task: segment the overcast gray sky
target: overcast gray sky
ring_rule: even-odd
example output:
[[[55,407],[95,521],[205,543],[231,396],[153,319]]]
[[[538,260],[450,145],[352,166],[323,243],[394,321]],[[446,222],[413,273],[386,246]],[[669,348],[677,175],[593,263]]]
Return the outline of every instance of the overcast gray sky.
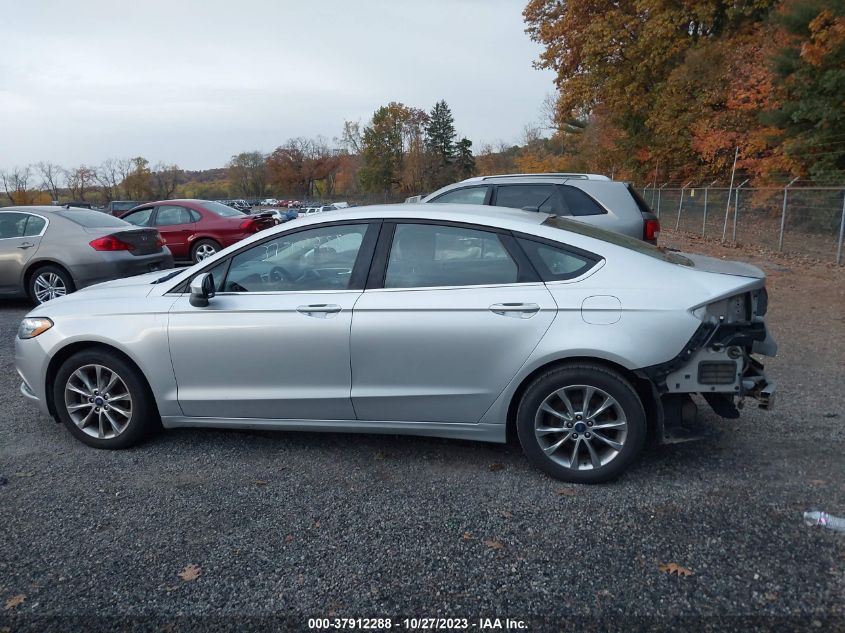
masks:
[[[521,16],[524,0],[116,0],[0,0],[4,23],[0,40],[0,169],[47,159],[67,166],[138,155],[192,169],[221,166],[236,152],[255,149],[268,152],[291,137],[321,135],[330,140],[339,135],[344,119],[366,122],[377,107],[393,100],[428,110],[442,98],[451,105],[459,133],[473,139],[476,149],[482,142],[517,141],[525,124],[536,121],[543,97],[554,89],[552,73],[531,67],[541,49],[526,36]]]

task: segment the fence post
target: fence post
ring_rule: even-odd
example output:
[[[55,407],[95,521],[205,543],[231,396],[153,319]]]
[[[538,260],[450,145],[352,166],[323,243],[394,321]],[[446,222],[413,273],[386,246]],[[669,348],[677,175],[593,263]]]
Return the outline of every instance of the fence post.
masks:
[[[704,237],[706,233],[707,207],[708,207],[708,192],[709,188],[716,184],[719,180],[715,180],[704,188],[704,206],[702,228],[702,237]]]
[[[843,192],[843,207],[841,219],[840,223],[840,227],[837,251],[837,256],[836,261],[839,266],[842,262],[843,236],[845,236],[845,192]]]
[[[783,202],[782,211],[782,215],[780,225],[780,229],[778,246],[778,250],[782,252],[783,246],[783,242],[785,223],[786,214],[787,208],[787,200],[788,188],[798,180],[798,177],[791,180],[784,188]]]
[[[739,205],[739,195],[740,189],[749,181],[746,179],[736,187],[735,194],[735,210],[733,219],[732,236],[732,242],[736,242],[737,220]]]
[[[736,147],[731,176],[727,199],[726,209],[723,227],[722,243],[726,240],[727,222],[728,224],[731,193],[732,193],[738,155],[738,147]]]
[[[675,230],[677,231],[679,228],[680,219],[682,210],[684,193],[686,187],[693,183],[691,181],[686,184],[682,186],[680,194],[679,206],[678,213]]]
[[[660,212],[661,194],[662,190],[665,186],[669,184],[668,182],[662,185],[658,188],[657,207],[656,214],[659,219],[660,216]]]

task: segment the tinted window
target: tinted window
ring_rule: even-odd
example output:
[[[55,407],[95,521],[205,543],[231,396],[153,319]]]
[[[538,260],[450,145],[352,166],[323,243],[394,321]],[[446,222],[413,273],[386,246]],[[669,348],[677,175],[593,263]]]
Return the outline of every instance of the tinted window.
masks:
[[[242,212],[227,205],[214,201],[204,201],[199,205],[203,208],[220,216],[225,217],[236,217],[244,215]]]
[[[148,208],[133,212],[123,217],[123,220],[131,224],[138,226],[144,226],[148,225],[153,208]]]
[[[125,228],[127,224],[124,220],[115,217],[99,211],[74,208],[58,211],[57,214],[81,226],[89,228],[111,228],[120,227]]]
[[[527,239],[522,238],[518,240],[544,281],[560,280],[573,278],[584,273],[596,263],[597,259],[563,247],[557,247]]]
[[[566,185],[560,185],[560,192],[562,196],[569,215],[576,216],[585,216],[607,214],[606,210],[587,194],[578,188]]]
[[[24,236],[25,227],[27,222],[28,215],[20,213],[0,213],[0,239],[14,238]]]
[[[41,234],[46,225],[46,220],[38,216],[29,215],[26,224],[24,235],[27,236],[37,236]]]
[[[561,210],[557,200],[557,195],[554,185],[530,184],[514,185],[498,186],[496,194],[496,206],[522,209],[527,207],[531,210],[538,210],[545,213],[559,214]]]
[[[384,286],[390,288],[432,287],[443,286],[463,286],[516,283],[518,277],[518,268],[507,252],[497,234],[488,232],[458,227],[418,224],[399,224],[396,228],[387,268]]]
[[[190,219],[191,222],[196,222],[201,220],[202,216],[196,211],[191,209],[187,209]]]
[[[188,210],[180,206],[164,205],[159,207],[155,219],[155,226],[170,226],[191,223],[191,218]]]
[[[592,225],[551,215],[544,221],[542,225],[550,226],[603,241],[649,256],[668,262],[690,267],[694,267],[694,263],[686,257],[652,245],[644,241],[635,238],[599,228]]]
[[[264,292],[345,289],[349,287],[352,271],[365,234],[368,228],[365,223],[341,226],[324,227],[283,235],[248,249],[233,257],[225,282],[223,290],[227,292]]]
[[[484,204],[489,187],[485,186],[470,187],[454,190],[446,193],[431,201],[435,203],[448,203],[475,204],[479,205]]]

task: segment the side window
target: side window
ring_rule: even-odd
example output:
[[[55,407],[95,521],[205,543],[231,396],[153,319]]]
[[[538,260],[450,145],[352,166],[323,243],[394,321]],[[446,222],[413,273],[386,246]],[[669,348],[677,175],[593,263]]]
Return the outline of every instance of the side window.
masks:
[[[524,184],[520,185],[504,185],[497,187],[495,203],[496,206],[533,210],[538,210],[543,213],[560,214],[561,210],[554,185],[532,184]]]
[[[398,224],[395,231],[384,282],[384,288],[400,288],[483,285],[516,283],[518,279],[518,266],[510,256],[496,233],[459,227],[423,224]]]
[[[544,281],[566,280],[579,276],[594,266],[600,258],[585,253],[574,251],[563,246],[558,247],[524,238],[519,238],[519,243]]]
[[[575,216],[585,216],[606,214],[608,212],[602,207],[590,196],[578,188],[566,185],[560,185],[560,191],[570,215]]]
[[[216,292],[222,292],[224,287],[224,278],[230,259],[225,259],[207,271],[203,271],[212,275],[214,281]]]
[[[196,222],[200,221],[202,217],[199,212],[196,211],[192,209],[186,209],[188,213],[189,217],[189,222]]]
[[[455,190],[446,193],[431,201],[434,203],[449,203],[472,204],[480,205],[484,204],[489,188],[488,186],[480,186],[476,187],[468,187]]]
[[[355,224],[318,228],[280,235],[276,238],[248,249],[234,256],[223,286],[224,292],[263,292],[329,290],[343,290],[349,287],[354,266],[369,224]]]
[[[24,235],[28,237],[40,235],[46,225],[46,220],[38,216],[29,215],[25,226]]]
[[[133,212],[123,217],[123,220],[137,226],[148,226],[153,210],[152,207]]]
[[[0,239],[16,238],[23,237],[28,216],[27,214],[6,212],[7,213],[0,213]]]
[[[187,209],[180,206],[164,205],[159,207],[156,215],[155,222],[155,226],[170,226],[191,223],[190,215]]]

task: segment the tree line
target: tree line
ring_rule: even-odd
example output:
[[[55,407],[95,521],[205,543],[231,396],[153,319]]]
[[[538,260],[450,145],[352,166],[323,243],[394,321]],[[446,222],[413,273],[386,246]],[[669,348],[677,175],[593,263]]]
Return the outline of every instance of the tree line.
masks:
[[[555,71],[558,92],[547,108],[551,136],[536,153],[543,163],[563,169],[573,164],[608,173],[612,171],[642,182],[728,177],[738,148],[737,170],[760,181],[783,182],[795,177],[841,183],[845,166],[845,0],[703,0],[676,2],[657,0],[530,0],[523,12],[528,34],[544,47],[537,66]]]
[[[96,166],[81,165],[67,169],[50,161],[0,171],[6,202],[17,205],[81,202],[104,204],[114,200],[146,200],[178,197],[199,198],[260,198],[271,195],[310,199],[377,194],[387,199],[423,193],[477,173],[470,139],[458,137],[450,107],[441,100],[428,112],[396,102],[378,108],[368,123],[345,121],[340,136],[331,143],[323,137],[289,139],[267,155],[259,151],[248,151],[232,156],[224,168],[190,172],[172,164],[158,163],[152,166],[146,158],[109,159]]]

